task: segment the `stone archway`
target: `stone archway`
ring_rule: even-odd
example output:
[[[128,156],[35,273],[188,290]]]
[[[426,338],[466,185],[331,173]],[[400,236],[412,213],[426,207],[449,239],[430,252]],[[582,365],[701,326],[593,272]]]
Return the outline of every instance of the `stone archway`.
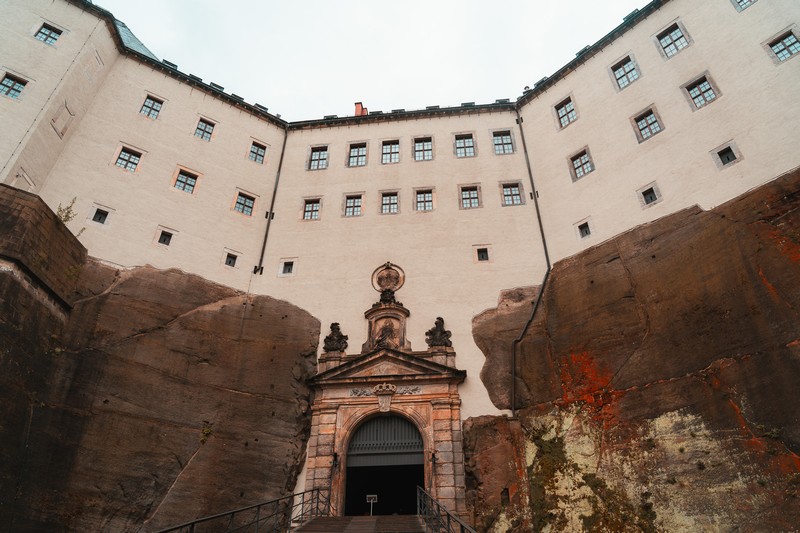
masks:
[[[391,414],[369,418],[357,427],[349,443],[345,460],[345,515],[365,515],[371,512],[376,515],[399,514],[413,514],[416,510],[416,487],[424,485],[424,445],[422,435],[414,424],[401,416]],[[376,501],[371,508],[366,495],[375,495]]]

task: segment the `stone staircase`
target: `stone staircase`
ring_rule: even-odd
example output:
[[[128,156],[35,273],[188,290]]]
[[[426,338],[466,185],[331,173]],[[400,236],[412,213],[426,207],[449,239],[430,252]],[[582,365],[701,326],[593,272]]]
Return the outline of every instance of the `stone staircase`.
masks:
[[[376,516],[368,517],[356,516],[334,517],[318,517],[294,530],[295,533],[424,533],[425,529],[421,518],[415,515],[408,515],[400,516],[395,515],[391,516]]]

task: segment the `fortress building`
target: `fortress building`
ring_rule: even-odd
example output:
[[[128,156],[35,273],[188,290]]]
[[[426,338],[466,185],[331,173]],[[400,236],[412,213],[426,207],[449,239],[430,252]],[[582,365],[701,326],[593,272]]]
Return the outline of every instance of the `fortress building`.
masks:
[[[776,488],[742,510],[778,526],[786,492],[800,469],[800,420],[778,408],[781,394],[800,383],[796,346],[798,293],[796,208],[800,103],[800,4],[795,0],[654,0],[515,99],[420,109],[369,110],[358,102],[353,115],[293,122],[157,57],[109,12],[87,0],[7,0],[0,5],[0,229],[0,272],[18,289],[2,298],[9,366],[24,358],[27,374],[9,370],[6,443],[3,461],[26,466],[7,470],[1,513],[17,525],[122,530],[140,524],[154,528],[311,488],[328,489],[334,515],[368,513],[363,494],[378,493],[382,514],[413,512],[417,484],[457,515],[487,531],[615,527],[618,516],[628,516],[644,530],[723,530],[742,521],[720,494],[706,515],[687,504],[697,485],[744,497],[761,478]],[[769,387],[773,374],[727,390],[747,397],[715,431],[700,396],[659,390],[664,384],[759,351],[785,335],[783,366],[763,363],[759,371],[783,375],[769,402],[747,387]],[[671,474],[634,483],[635,472],[662,472],[679,458],[706,450],[745,463],[768,462],[770,439],[728,452],[727,430],[743,431],[762,415],[780,422],[780,465],[749,473],[715,471],[712,458],[692,456],[692,477],[705,468],[719,477],[706,485]],[[652,385],[647,424],[608,440],[632,404],[611,415],[608,410],[623,395]],[[566,458],[597,455],[599,464],[546,471],[546,443],[564,445]],[[141,444],[101,446],[135,418]],[[727,216],[725,224],[772,224],[751,242],[726,226],[708,230]],[[758,253],[780,250],[780,283]],[[62,497],[47,493],[35,474],[50,470]],[[247,437],[247,457],[239,448],[254,424],[272,449]],[[762,298],[783,318],[760,319]],[[289,397],[297,413],[275,422]],[[495,445],[511,462],[480,455]],[[583,475],[573,490],[552,481]],[[53,470],[61,445],[72,458]],[[587,422],[578,404],[603,414]],[[481,433],[491,419],[500,438]],[[627,364],[638,365],[637,377],[624,377]],[[124,517],[110,508],[128,498]],[[619,459],[642,448],[640,462]],[[39,306],[48,319],[25,318]],[[159,455],[169,448],[181,467]],[[741,439],[766,439],[754,429]],[[188,466],[198,456],[202,474]],[[747,298],[753,285],[766,292]],[[197,383],[217,391],[207,397]]]

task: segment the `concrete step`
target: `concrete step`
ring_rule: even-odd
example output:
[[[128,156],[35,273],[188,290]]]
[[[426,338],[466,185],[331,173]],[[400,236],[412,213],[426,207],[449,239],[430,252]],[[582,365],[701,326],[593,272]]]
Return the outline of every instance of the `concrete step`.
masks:
[[[314,519],[295,530],[295,533],[424,533],[425,529],[419,517],[415,515],[397,516],[353,517],[321,517]]]

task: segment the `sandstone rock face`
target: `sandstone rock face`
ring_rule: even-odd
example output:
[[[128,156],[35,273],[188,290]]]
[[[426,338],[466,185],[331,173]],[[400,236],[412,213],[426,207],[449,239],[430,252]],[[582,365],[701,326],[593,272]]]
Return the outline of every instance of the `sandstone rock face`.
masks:
[[[517,393],[518,421],[482,418],[464,423],[470,502],[476,522],[484,531],[792,531],[800,521],[800,415],[796,407],[800,381],[800,173],[792,173],[713,210],[689,209],[636,229],[555,265],[534,321],[518,350]],[[508,331],[507,323],[524,324],[530,316],[530,304],[486,312],[474,321],[473,334],[488,359],[482,377],[498,407],[509,408],[511,340],[521,333]],[[508,443],[515,443],[511,458]]]
[[[24,279],[0,268],[0,391],[0,524],[13,531],[148,531],[290,494],[302,464],[309,423],[307,377],[312,374],[320,323],[307,313],[281,300],[243,294],[180,271],[159,271],[148,267],[119,271],[92,261],[83,266],[77,287],[68,297],[75,304],[70,313],[45,304],[35,288],[38,279]]]

